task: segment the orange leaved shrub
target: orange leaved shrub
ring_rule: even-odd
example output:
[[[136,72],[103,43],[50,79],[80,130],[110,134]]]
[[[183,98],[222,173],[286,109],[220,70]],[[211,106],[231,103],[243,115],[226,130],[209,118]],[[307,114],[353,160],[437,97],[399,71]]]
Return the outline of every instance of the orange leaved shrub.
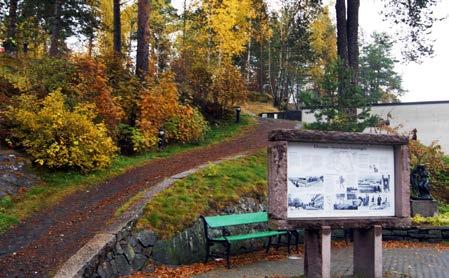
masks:
[[[172,142],[187,142],[200,139],[207,128],[207,124],[202,115],[195,109],[187,105],[181,105],[179,102],[179,94],[171,73],[163,73],[159,80],[153,80],[148,89],[142,96],[139,106],[140,113],[138,118],[137,125],[147,140],[146,148],[150,148],[155,147],[157,143],[157,136],[159,128],[165,128],[167,131],[167,139]]]
[[[75,92],[75,96],[79,102],[92,102],[96,104],[98,114],[108,127],[110,131],[115,130],[123,116],[123,112],[119,105],[116,104],[112,94],[112,90],[107,81],[105,64],[100,61],[86,57],[76,56],[72,59],[76,69],[73,79],[73,89]]]

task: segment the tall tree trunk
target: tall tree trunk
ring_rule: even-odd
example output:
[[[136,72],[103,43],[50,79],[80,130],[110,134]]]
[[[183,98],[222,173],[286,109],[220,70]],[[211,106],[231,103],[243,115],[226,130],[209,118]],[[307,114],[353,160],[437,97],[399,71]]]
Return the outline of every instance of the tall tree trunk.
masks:
[[[359,54],[358,43],[358,15],[360,3],[360,0],[347,0],[348,5],[346,11],[346,0],[337,0],[336,3],[337,31],[337,49],[338,55],[344,66],[351,71],[351,82],[353,85],[357,85],[358,73],[358,58]],[[353,107],[347,107],[343,104],[343,100],[353,97],[348,94],[352,91],[351,88],[347,88],[347,81],[343,75],[344,74],[340,69],[339,74],[339,80],[338,93],[340,96],[340,101],[339,105],[343,105],[342,109],[343,109],[345,113],[353,122],[357,122],[357,108]]]
[[[260,41],[260,45],[259,52],[260,50],[259,65],[259,81],[258,88],[260,93],[264,92],[263,91],[263,87],[265,79],[264,76],[265,75],[264,70],[264,65],[263,48],[263,40]]]
[[[183,3],[183,17],[182,15],[183,19],[183,40],[182,51],[186,50],[185,49],[186,37],[186,4],[187,6],[186,1],[188,0],[184,0]]]
[[[120,0],[114,0],[113,5],[113,11],[114,37],[113,35],[114,41],[114,53],[116,56],[120,56],[121,54],[122,43],[121,42],[121,17],[120,4]]]
[[[279,67],[276,80],[277,81],[275,85],[275,91],[274,106],[279,108],[281,104],[281,88],[283,85],[283,55],[285,43],[283,36],[283,27],[281,27],[280,32],[280,39],[279,60]]]
[[[58,56],[59,54],[59,45],[61,26],[60,20],[61,10],[61,4],[62,6],[61,0],[55,0],[54,7],[54,13],[52,25],[51,39],[49,52],[49,56],[54,57]]]
[[[338,56],[345,65],[348,65],[348,37],[347,30],[346,11],[346,7],[345,0],[337,0],[335,8],[336,8],[337,30],[337,50]]]
[[[148,72],[149,58],[149,41],[150,37],[149,30],[149,22],[150,4],[150,0],[138,0],[138,19],[137,42],[136,69],[136,75],[142,80],[144,80]]]
[[[16,33],[17,29],[17,8],[18,0],[10,0],[9,5],[9,11],[8,18],[9,20],[7,30],[7,36],[6,40],[4,44],[6,53],[10,55],[15,55],[17,51]]]
[[[359,66],[359,56],[358,33],[358,17],[360,2],[360,0],[348,0],[347,23],[347,28],[348,50],[348,61],[352,76],[352,84],[358,84]]]
[[[273,89],[274,85],[274,81],[272,77],[272,67],[271,48],[271,40],[269,40],[268,43],[268,75],[270,90],[272,96],[274,96],[274,92]]]
[[[248,42],[247,51],[246,69],[246,83],[248,86],[250,82],[250,78],[251,60],[251,38]]]

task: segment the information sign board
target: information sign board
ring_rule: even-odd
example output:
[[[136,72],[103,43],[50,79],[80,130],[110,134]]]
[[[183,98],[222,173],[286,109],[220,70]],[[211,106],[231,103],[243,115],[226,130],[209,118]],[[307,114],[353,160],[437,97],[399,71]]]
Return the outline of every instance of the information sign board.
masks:
[[[287,219],[326,217],[326,218],[341,217],[395,216],[395,188],[394,155],[393,146],[384,145],[310,143],[289,142],[287,150],[287,180],[288,210]]]

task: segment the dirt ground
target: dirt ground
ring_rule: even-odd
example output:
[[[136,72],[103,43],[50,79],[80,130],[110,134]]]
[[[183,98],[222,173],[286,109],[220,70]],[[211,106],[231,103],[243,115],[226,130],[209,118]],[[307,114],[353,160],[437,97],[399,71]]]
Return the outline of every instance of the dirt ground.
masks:
[[[251,152],[268,145],[267,136],[269,131],[276,128],[290,128],[294,127],[294,122],[270,120],[261,120],[257,127],[234,139],[218,144],[165,158],[152,161],[144,166],[130,170],[124,174],[111,179],[87,191],[78,192],[69,196],[52,208],[34,215],[0,236],[0,277],[45,277],[50,275],[57,267],[63,263],[98,232],[105,228],[117,208],[131,197],[146,187],[154,185],[164,178],[195,167],[205,163],[243,152]]]

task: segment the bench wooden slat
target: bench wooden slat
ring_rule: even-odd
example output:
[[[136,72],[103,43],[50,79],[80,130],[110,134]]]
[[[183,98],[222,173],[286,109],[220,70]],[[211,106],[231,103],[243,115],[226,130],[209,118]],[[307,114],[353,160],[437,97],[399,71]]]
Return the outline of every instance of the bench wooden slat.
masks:
[[[204,217],[205,220],[210,227],[213,228],[229,226],[248,224],[264,222],[268,221],[268,212],[255,212],[257,213],[234,214],[230,215],[216,216],[210,216]]]
[[[225,241],[226,240],[230,242],[237,241],[252,239],[261,238],[267,237],[280,235],[287,234],[287,231],[263,231],[259,232],[256,232],[248,234],[243,234],[226,236],[224,237],[214,238],[213,240]]]

